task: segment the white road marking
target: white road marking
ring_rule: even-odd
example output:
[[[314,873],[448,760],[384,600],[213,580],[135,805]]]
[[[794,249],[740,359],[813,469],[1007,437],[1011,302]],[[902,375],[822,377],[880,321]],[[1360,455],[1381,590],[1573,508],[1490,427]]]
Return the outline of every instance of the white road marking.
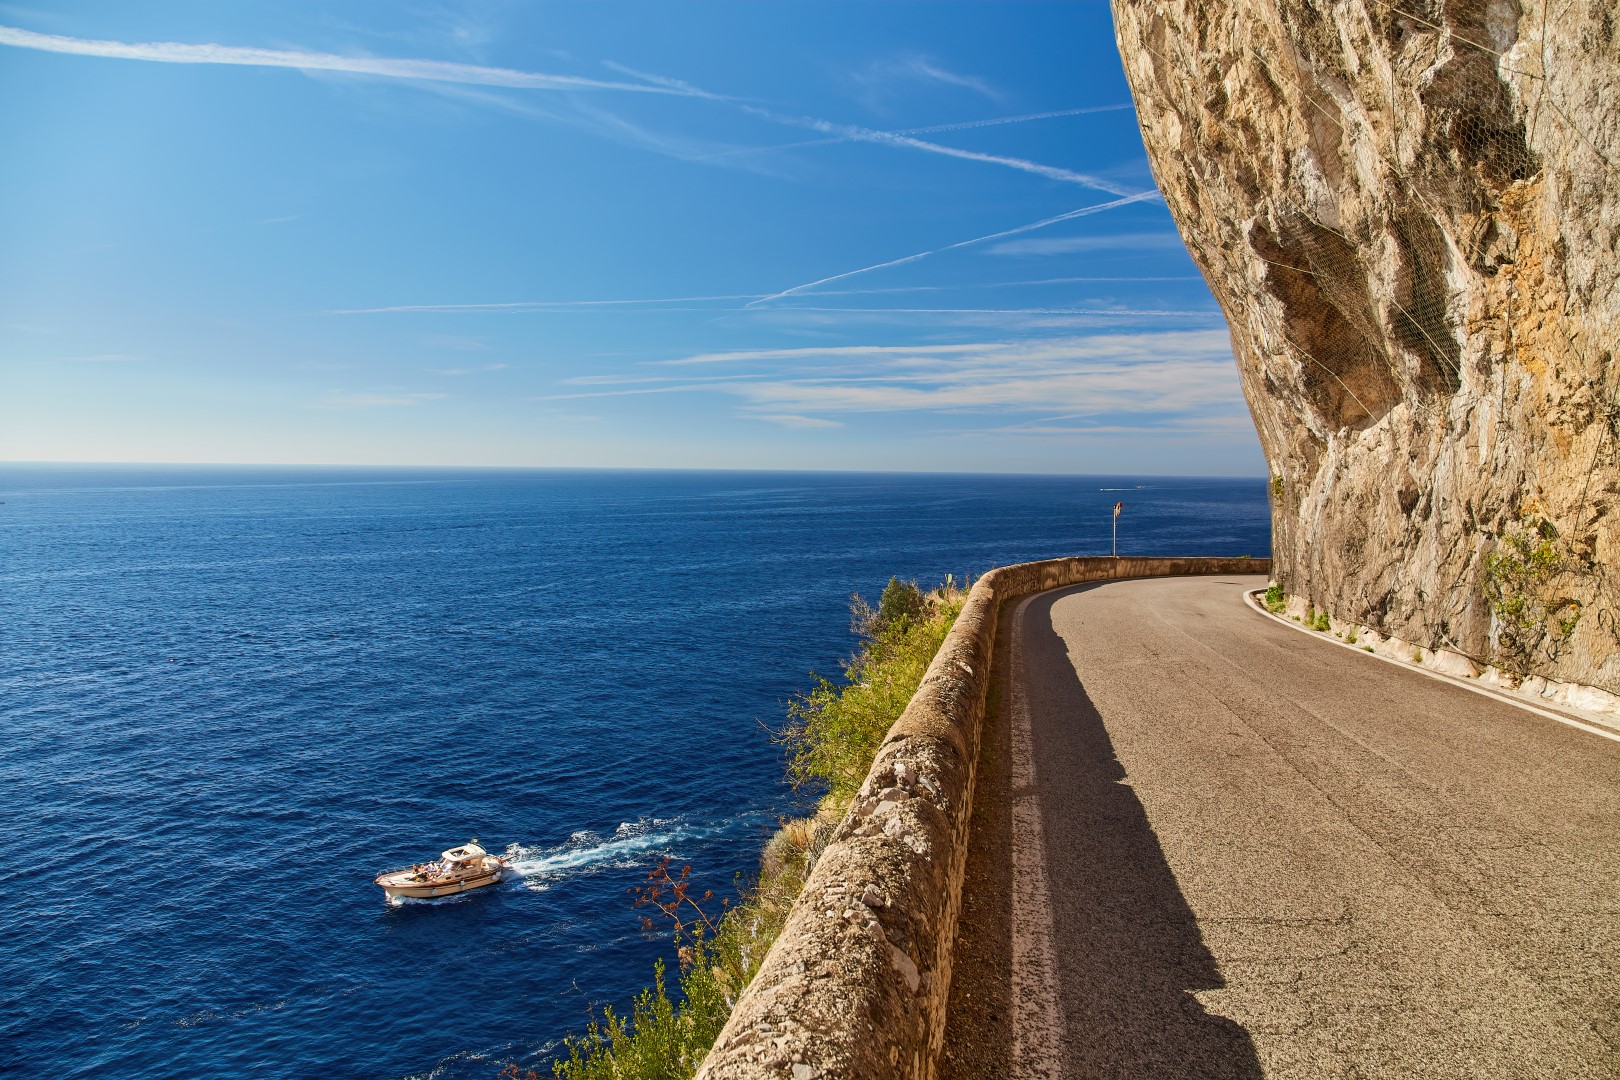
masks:
[[[1268,611],[1256,600],[1253,592],[1245,587],[1241,590],[1245,602],[1252,610],[1283,625],[1317,639],[1443,682],[1448,683],[1566,725],[1612,741],[1620,742],[1620,733],[1533,705],[1516,696],[1449,675],[1377,653],[1369,653],[1359,647],[1307,628],[1302,625]]]

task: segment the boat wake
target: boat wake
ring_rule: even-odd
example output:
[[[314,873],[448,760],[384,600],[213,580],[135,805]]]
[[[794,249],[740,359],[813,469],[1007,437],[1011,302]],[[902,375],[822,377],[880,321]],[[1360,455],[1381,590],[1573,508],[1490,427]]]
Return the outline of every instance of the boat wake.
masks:
[[[757,812],[706,823],[692,823],[683,817],[643,819],[621,823],[610,835],[588,830],[577,831],[561,844],[550,846],[510,844],[500,853],[508,862],[505,879],[530,890],[543,891],[561,881],[586,876],[603,870],[648,867],[663,857],[680,858],[689,845],[758,826],[771,819],[769,813]],[[388,906],[458,904],[477,892],[473,890],[435,898],[388,897]]]
[[[661,857],[674,855],[676,846],[685,841],[701,837],[717,830],[719,826],[695,827],[680,818],[670,819],[647,819],[623,823],[609,836],[586,830],[575,832],[562,844],[551,847],[509,845],[502,854],[509,860],[510,870],[529,889],[544,890],[556,881],[603,869],[631,867],[648,864]]]

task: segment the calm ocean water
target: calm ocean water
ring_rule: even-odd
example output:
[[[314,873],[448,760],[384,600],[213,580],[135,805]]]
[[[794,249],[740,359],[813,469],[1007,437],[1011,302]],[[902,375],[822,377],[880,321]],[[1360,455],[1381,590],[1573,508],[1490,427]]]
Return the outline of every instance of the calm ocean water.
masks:
[[[1121,554],[1267,555],[1270,529],[1264,481],[898,475],[0,465],[0,821],[7,822],[4,934],[0,934],[0,1073],[58,1077],[492,1077],[504,1060],[542,1066],[594,1002],[625,1003],[669,942],[642,934],[627,892],[665,854],[715,888],[752,869],[764,836],[795,803],[763,725],[779,723],[783,701],[848,653],[847,595],[878,592],[891,573],[927,584],[1023,559],[1108,552],[1109,507],[1122,498]],[[515,880],[453,900],[388,906],[370,877],[474,837],[517,860]]]

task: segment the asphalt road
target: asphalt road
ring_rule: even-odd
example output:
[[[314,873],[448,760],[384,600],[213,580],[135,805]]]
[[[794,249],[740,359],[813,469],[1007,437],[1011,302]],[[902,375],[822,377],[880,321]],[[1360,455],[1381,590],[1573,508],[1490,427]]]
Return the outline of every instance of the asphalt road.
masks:
[[[1620,1077],[1620,744],[1276,624],[1243,604],[1240,591],[1265,585],[1261,578],[1178,578],[1106,583],[1055,591],[1025,600],[1005,622],[1010,680],[998,693],[987,728],[947,1034],[946,1077]]]

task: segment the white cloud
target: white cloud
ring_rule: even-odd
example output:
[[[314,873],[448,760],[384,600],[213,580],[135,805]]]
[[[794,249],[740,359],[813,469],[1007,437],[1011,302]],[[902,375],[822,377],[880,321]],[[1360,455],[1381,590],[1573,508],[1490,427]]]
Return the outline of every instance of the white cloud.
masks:
[[[858,99],[869,108],[881,109],[893,98],[913,87],[920,86],[928,87],[947,86],[968,90],[991,100],[1000,101],[1005,96],[986,79],[953,71],[931,57],[915,53],[908,53],[875,61],[858,70],[850,72],[844,77]]]
[[[499,371],[507,369],[508,365],[504,363],[493,363],[480,366],[463,368],[429,369],[435,374],[450,377],[457,377]]]
[[[1130,109],[1134,106],[1127,103],[1061,110],[969,121],[964,121],[889,131],[882,134],[896,137],[945,132],[951,132],[1049,119],[1070,117]],[[837,136],[762,147],[742,147],[718,152],[709,156],[718,158],[840,144],[858,141],[854,136]]]
[[[1163,250],[1183,247],[1179,234],[1172,232],[1128,233],[1094,236],[1052,237],[1029,238],[997,244],[988,249],[989,254],[1012,255],[1051,255],[1110,250]]]
[[[1161,198],[1158,190],[1152,189],[1103,203],[1081,208],[1035,222],[888,261],[859,269],[833,275],[795,286],[750,302],[750,307],[807,291],[821,285],[877,270],[903,265],[946,252],[1040,229],[1062,222],[1079,218],[1131,204]]]
[[[394,305],[366,308],[335,309],[326,313],[334,315],[365,315],[407,313],[471,314],[539,313],[595,308],[631,308],[686,304],[761,300],[770,294],[752,293],[656,298],[635,298],[572,300],[547,300]],[[987,289],[1078,284],[1200,281],[1202,277],[1195,275],[1148,276],[1114,275],[1073,276],[1025,280],[834,290],[816,290],[815,297],[858,296],[934,292],[951,292]],[[835,311],[849,309],[796,307],[790,310]]]
[[[583,392],[558,394],[538,395],[528,399],[535,401],[555,401],[633,396],[685,392],[706,389],[702,386],[678,385],[672,386],[646,387],[620,390]]]
[[[1174,425],[1139,423],[1101,423],[1093,417],[1077,416],[1048,417],[1022,423],[973,430],[967,433],[976,436],[1012,435],[1019,436],[1090,438],[1108,439],[1119,436],[1150,436],[1157,440],[1172,439],[1204,439],[1210,436],[1226,436],[1252,434],[1254,430],[1253,420],[1246,414],[1226,414],[1179,419]]]
[[[459,352],[488,352],[491,348],[489,342],[483,338],[465,335],[441,333],[424,335],[420,340],[422,345],[437,350],[445,350]]]
[[[993,100],[1000,100],[1003,94],[982,77],[965,75],[951,71],[925,57],[912,56],[902,59],[901,64],[906,72],[919,79],[934,81],[971,90]]]
[[[527,301],[401,305],[366,308],[336,309],[327,313],[335,315],[356,315],[406,313],[502,313],[539,312],[580,308],[654,306],[689,303],[757,300],[764,294],[755,293],[662,298],[549,301]]]
[[[612,111],[575,100],[571,102],[572,116],[555,118],[614,142],[679,160],[712,164],[725,163],[730,146],[663,131],[657,131],[636,123]],[[756,162],[732,161],[731,166],[772,175],[776,174]]]
[[[548,400],[677,393],[709,393],[739,399],[745,416],[782,422],[781,417],[837,422],[837,417],[854,413],[1030,414],[1046,427],[1065,420],[1067,429],[1130,422],[1154,430],[1181,430],[1213,423],[1248,423],[1225,328],[1128,334],[1073,335],[1039,339],[922,346],[832,346],[700,354],[661,362],[661,366],[722,363],[744,369],[721,376],[680,377],[664,374],[637,376],[584,376],[570,381],[578,385],[610,385],[614,388],[552,395]]]
[[[1220,318],[1222,313],[1213,309],[1140,309],[1116,307],[972,308],[959,306],[939,308],[898,308],[838,307],[802,305],[785,310],[793,311],[851,313],[876,316],[905,315],[955,316],[996,315],[1082,316],[1090,318],[1142,319],[1151,318]]]
[[[784,115],[755,106],[738,103],[736,107],[745,113],[780,124],[811,130],[847,141],[865,142],[918,150],[933,154],[959,159],[1003,166],[1049,179],[1075,184],[1117,195],[1127,194],[1130,188],[1108,178],[1047,165],[1026,159],[967,150],[919,139],[913,136],[830,121],[812,117]]]
[[[132,43],[44,34],[0,25],[0,44],[46,52],[154,62],[290,68],[308,71],[330,71],[390,78],[554,91],[602,90],[712,97],[702,91],[642,83],[615,82],[578,77],[434,60],[364,57],[304,51],[172,42]]]
[[[647,73],[612,61],[604,61],[605,66],[669,92],[730,102],[743,113],[774,123],[815,131],[842,141],[856,141],[890,145],[960,159],[999,165],[1060,181],[1077,184],[1116,195],[1126,194],[1130,189],[1111,179],[1046,165],[1021,158],[970,151],[918,139],[909,135],[830,121],[814,117],[787,115],[705,91],[681,80]]]
[[[868,359],[944,355],[976,352],[984,347],[973,344],[948,344],[927,346],[845,346],[738,351],[698,354],[684,358],[653,362],[659,365],[688,365],[718,363],[736,363],[764,360],[800,360],[811,357],[818,359]]]
[[[412,406],[428,401],[443,399],[448,395],[437,393],[409,393],[405,394],[332,392],[316,402],[316,407],[327,408],[382,408]]]
[[[822,429],[844,427],[843,422],[821,417],[813,417],[791,414],[745,414],[742,418],[771,422],[785,427],[797,429]]]
[[[970,121],[955,122],[900,130],[895,134],[910,135],[956,131],[1049,119],[1073,117],[1108,112],[1130,110],[1134,108],[1133,103],[1122,103],[1083,107]]]

